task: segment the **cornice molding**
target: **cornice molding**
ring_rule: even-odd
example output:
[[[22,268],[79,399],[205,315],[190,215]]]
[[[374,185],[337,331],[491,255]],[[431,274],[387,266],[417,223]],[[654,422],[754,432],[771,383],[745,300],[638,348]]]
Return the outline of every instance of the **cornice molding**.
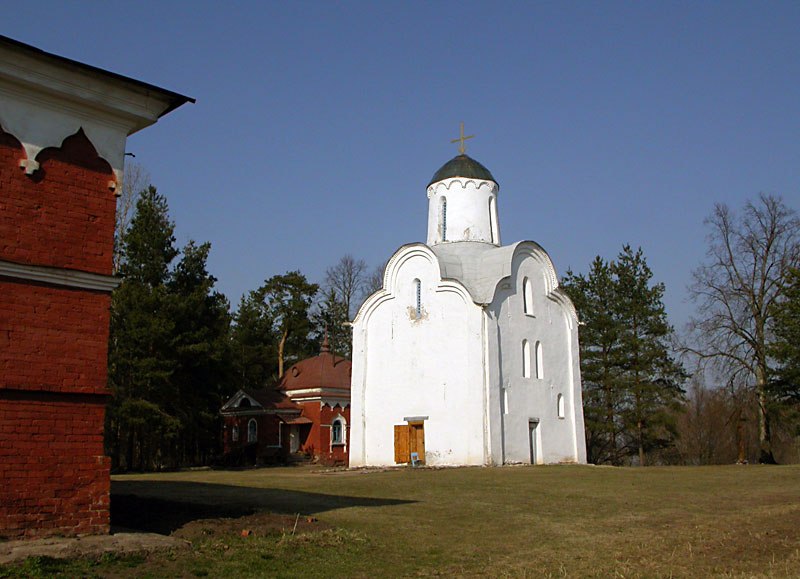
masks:
[[[122,181],[125,145],[128,136],[154,123],[164,114],[193,99],[129,78],[50,54],[30,46],[0,36],[0,124],[5,131],[13,135],[25,149],[26,159],[20,159],[22,166],[29,175],[37,170],[36,156],[46,147],[60,147],[64,140],[82,128],[100,156],[112,166],[118,184]]]
[[[52,285],[99,291],[110,292],[120,284],[122,279],[117,277],[62,268],[33,265],[26,265],[0,260],[0,276],[39,282]]]
[[[499,186],[493,181],[468,178],[468,179],[457,177],[453,178],[447,179],[431,184],[427,189],[427,197],[429,198],[436,193],[441,188],[449,191],[453,185],[458,184],[462,189],[466,189],[470,184],[477,189],[484,187],[488,188],[490,193],[497,194],[499,190]]]

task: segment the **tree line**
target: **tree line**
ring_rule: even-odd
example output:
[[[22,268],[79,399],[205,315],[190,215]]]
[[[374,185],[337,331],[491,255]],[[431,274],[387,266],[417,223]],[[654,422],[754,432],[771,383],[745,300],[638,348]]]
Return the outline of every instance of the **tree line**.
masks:
[[[568,272],[562,282],[576,307],[580,321],[580,348],[588,460],[598,464],[706,464],[758,462],[800,462],[800,222],[795,211],[776,196],[762,194],[739,212],[719,203],[705,222],[708,231],[706,259],[693,272],[689,294],[697,309],[684,331],[678,332],[668,323],[662,300],[665,287],[653,282],[642,249],[625,246],[614,261],[596,257],[587,274]]]
[[[112,397],[107,411],[105,439],[113,470],[152,470],[211,463],[220,451],[220,407],[239,388],[264,388],[276,383],[290,363],[318,353],[325,333],[335,354],[350,357],[349,328],[344,325],[382,277],[382,270],[369,271],[364,261],[348,255],[327,270],[322,286],[311,282],[298,270],[271,277],[242,297],[234,313],[226,297],[215,289],[216,279],[206,269],[211,244],[191,241],[178,250],[166,198],[149,184],[138,190],[129,183],[120,199],[115,244],[114,267],[122,282],[112,295],[108,374]],[[133,174],[146,182],[146,175],[140,169]]]
[[[656,282],[642,249],[625,245],[613,260],[597,256],[584,274],[567,271],[561,282],[578,311],[585,428],[589,463],[619,465],[800,461],[800,221],[778,196],[761,195],[738,212],[719,204],[708,219],[707,259],[694,270],[690,293],[697,310],[685,331],[676,331],[669,323],[663,301],[665,284]],[[241,298],[234,312],[206,267],[211,244],[191,242],[177,249],[166,198],[152,186],[139,166],[124,185],[116,231],[114,265],[123,282],[113,293],[109,353],[109,386],[113,395],[107,412],[106,445],[115,470],[150,470],[211,463],[220,451],[220,407],[238,388],[263,388],[275,384],[293,362],[317,354],[324,335],[337,355],[351,356],[351,331],[347,325],[365,298],[382,285],[383,267],[369,269],[366,263],[347,254],[327,270],[321,284],[312,283],[299,270],[273,276]]]

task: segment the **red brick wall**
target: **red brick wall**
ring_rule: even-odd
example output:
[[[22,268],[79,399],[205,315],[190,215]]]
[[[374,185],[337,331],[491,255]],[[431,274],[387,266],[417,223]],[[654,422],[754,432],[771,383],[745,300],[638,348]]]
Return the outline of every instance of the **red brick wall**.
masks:
[[[35,537],[109,532],[109,461],[103,454],[103,433],[106,393],[110,295],[106,293],[37,283],[21,279],[0,278],[0,537]],[[108,185],[114,174],[81,131],[65,140],[61,148],[44,149],[37,157],[41,168],[29,177],[18,165],[26,156],[17,139],[0,130],[0,260],[110,274],[112,263],[115,198]]]
[[[0,519],[0,535],[11,538],[38,537],[56,534],[69,535],[107,533],[109,528],[110,461],[103,454],[103,421],[106,397],[53,395],[46,393],[25,393],[0,390]]]
[[[107,344],[108,338],[110,294],[35,284],[31,282],[0,277],[0,375],[0,388],[85,393],[106,393]]]
[[[284,426],[279,417],[273,414],[262,414],[264,415],[224,416],[223,445],[224,454],[235,460],[240,456],[244,457],[246,463],[250,459],[252,463],[283,461],[288,451],[288,431],[284,430],[285,440],[281,439],[280,429]],[[255,419],[258,426],[258,440],[256,444],[248,442],[248,424],[251,419]],[[234,426],[239,426],[238,442],[231,439]],[[277,447],[280,441],[281,447]]]
[[[114,177],[110,166],[100,158],[82,131],[66,139],[60,149],[50,148],[41,151],[37,158],[41,168],[31,176],[27,176],[18,161],[25,158],[25,153],[17,140],[0,129],[0,251],[0,259],[18,263],[54,266],[110,275],[112,267],[113,238],[116,198],[107,185]]]
[[[350,421],[350,410],[349,406],[343,409],[338,405],[332,408],[327,405],[322,405],[318,402],[300,403],[303,408],[302,415],[313,421],[309,435],[301,450],[315,456],[321,463],[330,465],[337,464],[348,464]],[[331,445],[331,425],[333,420],[340,415],[345,419],[345,445]]]

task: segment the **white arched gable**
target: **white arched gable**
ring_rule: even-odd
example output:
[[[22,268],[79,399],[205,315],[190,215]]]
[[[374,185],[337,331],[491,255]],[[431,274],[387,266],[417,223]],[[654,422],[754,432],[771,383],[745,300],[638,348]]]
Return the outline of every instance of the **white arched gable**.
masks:
[[[364,303],[359,310],[353,322],[355,324],[366,322],[379,305],[394,298],[399,293],[400,273],[404,265],[413,259],[422,257],[431,268],[432,277],[438,281],[434,291],[456,293],[466,302],[472,302],[470,294],[462,284],[455,280],[447,279],[442,279],[439,261],[434,253],[427,245],[417,243],[405,245],[398,249],[389,261],[385,269],[383,281],[383,288],[372,294]]]
[[[516,244],[513,252],[512,263],[516,261],[519,256],[529,257],[542,266],[544,285],[545,283],[545,294],[547,298],[555,302],[564,309],[572,321],[577,323],[578,319],[576,310],[571,300],[565,292],[559,286],[558,277],[553,263],[549,255],[538,243],[531,241],[521,241]],[[571,321],[568,327],[572,327]]]

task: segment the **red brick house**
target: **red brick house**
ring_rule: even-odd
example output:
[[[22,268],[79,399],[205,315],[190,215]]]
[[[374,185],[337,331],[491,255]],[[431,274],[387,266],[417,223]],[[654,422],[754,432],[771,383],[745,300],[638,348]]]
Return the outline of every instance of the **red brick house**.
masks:
[[[57,56],[0,36],[0,537],[12,538],[109,532],[109,461],[103,450],[104,413],[107,400],[107,352],[110,294],[118,282],[111,274],[116,201],[114,192],[121,183],[126,136],[154,123],[161,116],[192,99],[147,84]]]
[[[290,457],[302,455],[326,465],[348,464],[351,361],[332,354],[325,338],[319,355],[299,362],[290,367],[275,389],[238,391],[221,409],[224,420],[223,441],[224,451],[228,461],[249,464],[287,461]]]
[[[244,389],[240,390],[224,404],[221,410],[223,417],[223,446],[226,463],[236,465],[241,464],[246,465],[285,462],[289,455],[289,443],[285,432],[284,425],[306,420],[301,418],[302,409],[281,392],[273,388],[260,390]]]

